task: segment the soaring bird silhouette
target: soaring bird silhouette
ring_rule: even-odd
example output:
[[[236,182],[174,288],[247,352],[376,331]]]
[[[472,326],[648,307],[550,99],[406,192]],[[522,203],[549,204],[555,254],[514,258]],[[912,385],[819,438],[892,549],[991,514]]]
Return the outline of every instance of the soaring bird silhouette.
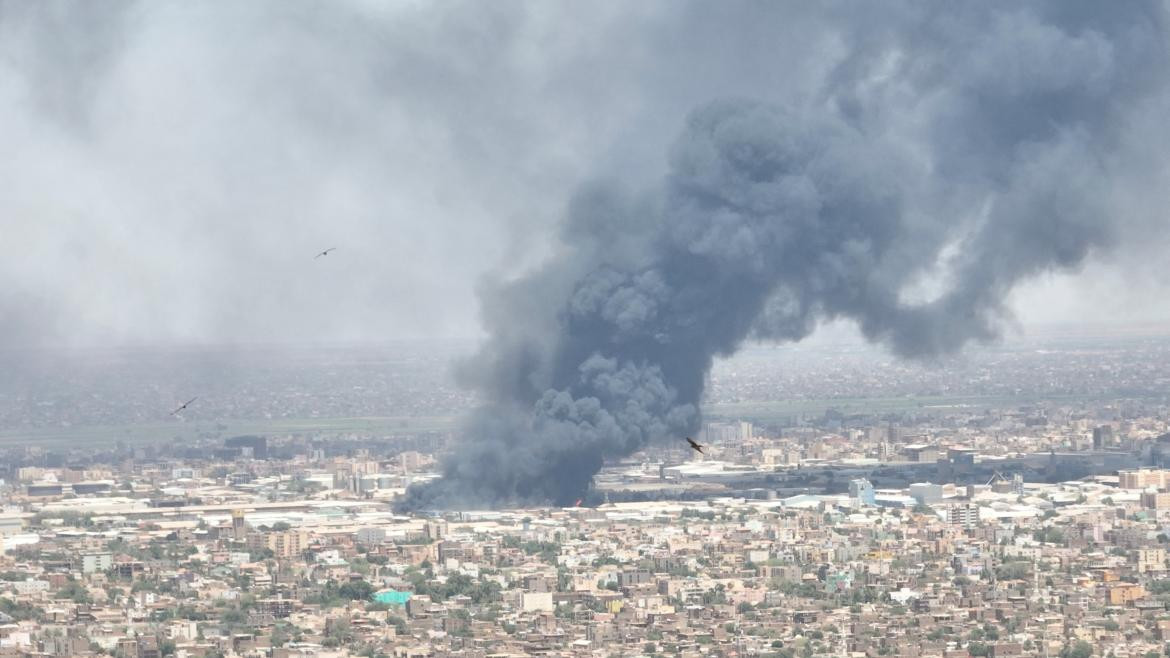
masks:
[[[690,447],[696,451],[701,454],[705,454],[703,451],[703,446],[699,444],[691,438],[687,436],[686,440],[690,445]]]
[[[325,250],[317,254],[314,259],[319,258],[319,257],[328,255],[328,253],[336,249],[336,247],[332,247],[332,248],[325,249]]]
[[[170,415],[174,415],[187,408],[193,402],[199,398],[193,397],[192,399],[183,404],[173,411],[172,411]]]

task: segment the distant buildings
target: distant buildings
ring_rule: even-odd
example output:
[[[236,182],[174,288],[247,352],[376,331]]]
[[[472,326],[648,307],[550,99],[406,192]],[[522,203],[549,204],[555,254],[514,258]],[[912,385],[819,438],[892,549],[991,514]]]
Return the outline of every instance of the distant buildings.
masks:
[[[285,656],[383,654],[403,658],[542,655],[599,658],[621,655],[731,656],[793,655],[943,658],[1055,655],[1077,640],[1091,643],[1094,656],[1136,658],[1162,651],[1170,633],[1164,590],[1170,567],[1164,535],[1170,527],[1170,471],[1106,469],[1103,454],[1170,454],[1170,404],[1148,402],[1116,404],[1117,383],[1140,384],[1166,351],[1110,364],[1108,379],[1082,377],[1074,359],[1028,352],[965,366],[961,373],[932,368],[900,381],[897,368],[821,369],[784,384],[791,370],[766,364],[711,387],[712,401],[781,400],[805,396],[925,396],[880,412],[791,415],[756,427],[716,414],[712,459],[693,464],[685,444],[656,445],[603,469],[585,507],[472,510],[414,516],[397,513],[392,504],[409,484],[434,478],[448,433],[409,431],[397,421],[372,431],[271,433],[264,443],[215,433],[180,445],[137,445],[50,454],[25,445],[0,455],[2,515],[0,654],[17,656],[174,655]],[[1109,393],[1095,403],[981,406],[930,401],[938,393],[1011,398],[1016,390],[1062,392],[1072,383]],[[312,397],[297,393],[286,400],[234,401],[255,414],[289,408],[317,414]],[[343,398],[367,410],[398,384],[388,378],[366,397],[343,376]],[[1096,477],[1084,478],[1047,465],[1091,459]],[[448,405],[422,384],[410,412]],[[280,647],[269,647],[267,638],[291,634]],[[341,409],[322,399],[324,419]],[[21,404],[20,414],[39,414],[41,407]]]
[[[941,484],[925,483],[915,483],[910,485],[909,490],[909,495],[915,500],[917,504],[928,505],[939,502],[943,499],[943,488]]]
[[[267,439],[262,436],[238,436],[226,439],[224,442],[224,448],[239,450],[241,456],[256,459],[266,459],[268,455],[267,446]]]
[[[1163,645],[1154,623],[1166,613],[1155,595],[1170,565],[1156,534],[1164,521],[1140,505],[1156,490],[1121,490],[1113,478],[1030,485],[1036,497],[1019,500],[1020,479],[962,487],[927,482],[876,491],[869,476],[848,479],[847,494],[809,492],[783,498],[714,497],[703,501],[653,500],[574,508],[500,509],[412,518],[390,512],[388,500],[350,491],[348,476],[395,464],[361,458],[308,467],[301,463],[250,464],[258,477],[240,488],[227,488],[221,476],[202,478],[184,498],[216,500],[186,518],[115,495],[94,494],[87,502],[31,500],[38,512],[23,512],[39,534],[40,554],[0,555],[1,570],[23,574],[24,580],[0,581],[0,594],[18,606],[37,606],[61,636],[0,618],[25,647],[49,647],[59,655],[85,655],[91,644],[137,656],[175,644],[175,655],[203,655],[228,646],[238,655],[260,655],[262,638],[291,623],[303,637],[270,652],[272,656],[314,655],[296,648],[336,644],[341,656],[360,647],[398,656],[466,655],[469,644],[491,646],[496,655],[617,656],[647,645],[689,647],[680,654],[699,657],[698,646],[710,645],[710,655],[742,642],[744,655],[767,655],[778,641],[789,645],[820,636],[820,655],[864,653],[868,642],[886,649],[876,655],[965,658],[977,632],[1001,634],[981,647],[1000,655],[1036,656],[1042,642],[1065,633],[1061,613],[1083,626],[1109,608],[1109,618],[1128,630],[1133,651],[1117,653],[1117,658],[1139,658]],[[172,464],[155,472],[117,475],[154,478],[155,494],[177,488]],[[1102,656],[1117,638],[1105,631],[1087,639]],[[889,623],[891,614],[914,614],[919,625]],[[93,537],[116,527],[122,539],[111,543]],[[71,511],[85,506],[103,512],[88,519]],[[951,632],[958,647],[943,647],[936,638]],[[152,620],[153,609],[182,617]],[[925,503],[938,513],[906,513]],[[585,651],[592,641],[619,648]],[[995,614],[970,616],[990,602]],[[58,637],[77,638],[77,645],[54,644]],[[728,629],[759,628],[758,636]],[[124,526],[117,511],[136,520]]]
[[[244,510],[240,509],[235,509],[231,511],[232,519],[232,535],[235,541],[241,542],[246,540],[247,536],[247,525]]]
[[[851,498],[857,501],[863,506],[876,506],[875,493],[873,485],[866,479],[856,479],[849,482],[849,494]]]
[[[24,525],[24,519],[21,515],[15,514],[5,514],[0,516],[0,537],[19,534],[23,531]]]
[[[970,503],[962,503],[949,506],[947,509],[947,519],[949,524],[961,527],[965,529],[973,529],[979,526],[980,520],[980,509],[978,505]]]
[[[1130,583],[1119,583],[1111,583],[1106,590],[1105,604],[1114,606],[1125,605],[1143,598],[1147,596],[1147,591],[1142,585]]]
[[[1015,473],[1012,477],[1012,492],[1018,496],[1023,496],[1025,491],[1024,486],[1024,476],[1020,473]]]
[[[939,455],[939,451],[937,447],[931,445],[921,444],[913,444],[904,446],[903,451],[906,455],[909,461],[925,463],[933,463],[938,461]]]
[[[258,551],[266,549],[272,552],[273,556],[279,558],[292,558],[300,555],[309,548],[310,535],[303,530],[296,529],[262,532],[254,533],[248,536],[247,541],[248,549]]]
[[[88,574],[92,573],[105,571],[109,569],[113,566],[112,554],[107,551],[102,553],[89,553],[82,555],[81,567],[82,573]]]
[[[1135,553],[1136,570],[1140,573],[1144,573],[1163,572],[1167,570],[1167,551],[1162,548],[1146,547],[1137,549]]]
[[[1142,491],[1140,498],[1141,505],[1144,509],[1153,510],[1170,510],[1170,492],[1152,491]]]
[[[1119,485],[1122,489],[1144,489],[1152,487],[1158,489],[1164,489],[1170,487],[1170,470],[1160,469],[1135,469],[1118,471]]]
[[[1092,434],[1092,444],[1093,450],[1098,451],[1104,450],[1113,446],[1115,442],[1114,430],[1111,425],[1101,425],[1094,428]]]

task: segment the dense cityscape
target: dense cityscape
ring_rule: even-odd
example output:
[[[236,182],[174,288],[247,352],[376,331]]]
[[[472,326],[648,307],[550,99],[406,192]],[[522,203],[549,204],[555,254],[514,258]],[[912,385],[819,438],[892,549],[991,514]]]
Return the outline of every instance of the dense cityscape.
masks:
[[[149,422],[166,415],[134,395],[161,388],[161,372],[115,359],[61,370],[73,379],[9,378],[3,393],[6,424],[0,577],[0,656],[621,656],[1066,656],[1154,657],[1170,647],[1169,472],[1158,469],[1170,449],[1170,400],[1164,395],[1170,340],[1147,335],[1131,340],[1053,339],[975,351],[949,367],[895,363],[859,346],[752,348],[715,367],[700,453],[669,437],[604,468],[579,506],[396,514],[394,503],[411,484],[432,479],[445,451],[458,449],[458,413],[470,404],[439,363],[459,347],[425,356],[431,345],[379,348],[382,359],[315,351],[225,373],[207,404],[172,424],[209,426],[185,441]],[[442,419],[429,428],[233,432],[234,423],[341,416],[355,407],[337,407],[350,388],[367,417]],[[47,428],[108,435],[88,443],[20,441],[20,432]],[[115,428],[145,422],[154,437],[129,441]],[[81,406],[81,390],[98,381],[105,387]]]
[[[1170,130],[1170,0],[780,1],[350,0],[0,0],[0,614],[1,658],[1170,658]]]

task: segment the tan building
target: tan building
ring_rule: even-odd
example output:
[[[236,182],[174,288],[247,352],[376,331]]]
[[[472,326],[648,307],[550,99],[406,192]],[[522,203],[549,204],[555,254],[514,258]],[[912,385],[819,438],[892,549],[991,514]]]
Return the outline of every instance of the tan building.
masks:
[[[1143,491],[1140,496],[1141,506],[1146,509],[1159,510],[1170,509],[1170,492],[1165,492]]]
[[[1158,469],[1135,469],[1119,471],[1119,486],[1123,489],[1145,489],[1151,487],[1162,489],[1170,487],[1170,470]]]
[[[1136,568],[1139,573],[1159,572],[1166,570],[1166,550],[1161,548],[1142,548],[1137,550],[1135,555],[1136,561]]]
[[[282,558],[289,558],[301,555],[309,547],[310,537],[309,533],[303,530],[291,530],[252,534],[248,538],[248,548],[255,551],[266,549],[271,550],[275,557]]]
[[[245,518],[245,512],[241,509],[233,509],[231,513],[232,517],[232,532],[233,538],[237,541],[244,541],[247,536],[247,524]]]
[[[1129,583],[1121,583],[1110,586],[1106,591],[1106,603],[1109,605],[1124,605],[1143,598],[1147,596],[1147,593],[1143,586]]]
[[[555,609],[553,594],[550,592],[524,592],[521,596],[521,609],[526,612],[545,611],[550,612]]]

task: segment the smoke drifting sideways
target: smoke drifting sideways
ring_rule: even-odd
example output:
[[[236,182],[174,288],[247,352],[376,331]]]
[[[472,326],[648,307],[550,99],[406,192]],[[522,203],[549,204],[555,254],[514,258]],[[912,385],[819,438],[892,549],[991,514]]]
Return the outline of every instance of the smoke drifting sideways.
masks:
[[[637,193],[612,182],[590,184],[572,200],[562,232],[563,251],[528,276],[487,289],[482,296],[490,341],[459,372],[486,402],[464,420],[461,439],[442,464],[442,478],[410,488],[399,507],[404,510],[553,504],[565,506],[586,493],[605,459],[630,454],[657,440],[679,441],[698,427],[704,380],[715,358],[732,353],[748,338],[798,342],[827,319],[852,319],[867,338],[906,358],[930,359],[997,336],[1008,319],[1004,298],[1018,282],[1044,272],[1076,268],[1092,253],[1114,246],[1128,218],[1118,210],[1118,190],[1133,188],[1129,150],[1142,141],[1132,132],[1166,107],[1167,66],[1165,17],[1158,3],[1097,4],[1060,1],[1026,5],[983,3],[940,11],[925,3],[842,20],[839,42],[850,45],[816,97],[783,104],[724,99],[694,110],[677,140],[662,187]]]

